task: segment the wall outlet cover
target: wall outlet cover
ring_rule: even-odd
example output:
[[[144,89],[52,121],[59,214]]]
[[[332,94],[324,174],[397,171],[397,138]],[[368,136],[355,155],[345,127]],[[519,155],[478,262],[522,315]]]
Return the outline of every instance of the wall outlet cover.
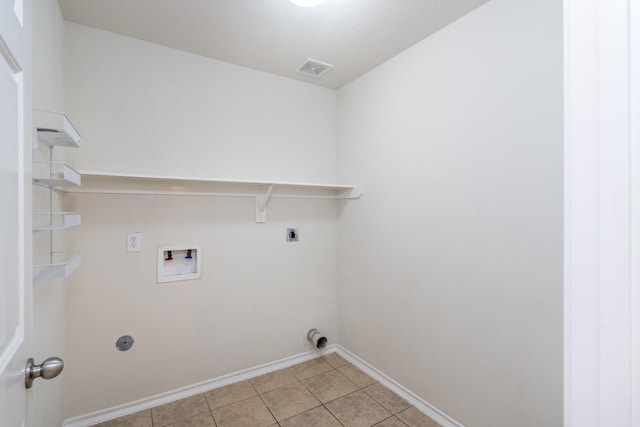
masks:
[[[140,252],[142,248],[142,232],[128,232],[127,235],[127,246],[126,248],[127,252]]]
[[[287,242],[295,242],[299,241],[299,229],[297,228],[287,228],[287,233],[286,238]]]

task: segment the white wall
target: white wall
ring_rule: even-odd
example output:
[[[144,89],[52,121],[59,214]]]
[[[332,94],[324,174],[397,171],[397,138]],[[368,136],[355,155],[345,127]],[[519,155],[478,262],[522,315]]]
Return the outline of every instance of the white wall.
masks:
[[[82,226],[70,231],[72,247],[80,251],[84,260],[67,284],[67,373],[65,414],[67,418],[118,405],[309,350],[305,332],[315,326],[336,339],[337,226],[337,202],[329,200],[270,200],[268,223],[255,224],[255,200],[239,198],[70,194],[67,198],[69,209],[82,212]],[[336,92],[74,24],[66,24],[68,109],[83,136],[83,146],[74,160],[79,169],[136,173],[227,178],[331,182],[335,181],[337,140]],[[203,248],[202,280],[156,284],[156,248],[159,244],[199,243]],[[125,236],[128,231],[143,231],[143,252],[125,253]],[[131,334],[136,342],[129,352],[118,352],[115,347],[117,337]],[[301,242],[285,243],[286,226],[300,227]]]
[[[300,180],[334,182],[336,175],[336,95],[335,91],[175,50],[106,32],[67,23],[68,46],[67,91],[69,109],[86,137],[79,164],[84,170],[148,173],[167,175],[276,180]]]
[[[562,424],[562,6],[560,1],[494,0],[349,85],[339,93],[73,24],[66,24],[68,110],[85,138],[73,161],[82,169],[135,173],[330,182],[336,179],[365,186],[364,198],[341,205],[337,224],[335,202],[271,200],[268,224],[254,224],[252,200],[156,196],[68,195],[69,208],[83,212],[83,227],[72,230],[70,246],[83,252],[83,264],[68,283],[66,418],[105,408],[307,350],[304,334],[312,325],[338,337],[341,344],[467,426],[554,426]],[[155,284],[155,246],[164,243],[200,243],[204,249],[203,280],[161,285]],[[126,231],[144,232],[144,252],[127,255],[124,247]],[[121,353],[113,347],[117,336],[131,334],[137,340],[132,351]],[[303,241],[295,245],[284,243],[284,227],[300,226]],[[99,363],[105,372],[96,376],[94,363]]]
[[[57,0],[35,0],[32,7],[33,15],[33,98],[32,103],[34,108],[41,108],[64,112],[64,71],[62,58],[64,51],[64,22]],[[33,356],[38,364],[48,357],[55,356],[65,359],[65,299],[64,284],[61,280],[43,283],[33,283],[34,352]],[[33,412],[34,426],[61,425],[63,418],[63,385],[68,373],[64,371],[59,377],[50,381],[38,381],[31,391],[34,397]],[[50,234],[46,232],[35,232],[33,236],[33,265],[45,264],[49,263]],[[50,190],[33,185],[33,211],[38,212],[49,211]],[[33,160],[49,160],[49,149],[41,143],[33,153]],[[54,232],[54,248],[63,247],[65,237],[63,232]],[[53,192],[53,205],[56,210],[63,210],[59,193]],[[55,149],[54,158],[59,161],[65,159],[66,149]]]
[[[494,0],[339,90],[339,180],[361,184],[367,191],[360,201],[343,205],[339,221],[338,326],[341,344],[467,426],[562,426],[562,162],[563,158],[562,53],[562,1]]]

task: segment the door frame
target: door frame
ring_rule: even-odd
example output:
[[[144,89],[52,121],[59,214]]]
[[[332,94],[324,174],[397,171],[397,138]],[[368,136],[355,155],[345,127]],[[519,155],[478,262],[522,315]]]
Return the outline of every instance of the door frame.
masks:
[[[631,394],[632,398],[631,417],[631,426],[640,427],[640,218],[640,167],[640,5],[638,1],[631,1],[629,8],[630,43],[629,50],[630,61],[629,68],[631,77],[629,94],[630,98],[630,115],[631,121],[630,125],[631,161],[631,179],[632,219],[631,225],[632,229],[631,238],[631,326],[632,330],[631,341],[631,354],[632,358],[631,373]]]
[[[640,320],[637,314],[640,309],[640,261],[638,255],[640,248],[640,164],[638,132],[640,128],[639,87],[638,6],[636,0],[564,0],[565,147],[564,308],[564,427],[640,426],[640,360]]]

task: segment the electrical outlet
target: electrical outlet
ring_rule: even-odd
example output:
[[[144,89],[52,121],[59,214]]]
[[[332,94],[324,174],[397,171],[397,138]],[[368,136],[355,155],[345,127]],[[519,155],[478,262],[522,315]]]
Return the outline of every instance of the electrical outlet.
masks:
[[[286,238],[288,242],[295,242],[299,241],[299,232],[298,228],[287,228],[287,233]]]
[[[142,247],[142,232],[128,232],[127,235],[127,252],[140,252]]]

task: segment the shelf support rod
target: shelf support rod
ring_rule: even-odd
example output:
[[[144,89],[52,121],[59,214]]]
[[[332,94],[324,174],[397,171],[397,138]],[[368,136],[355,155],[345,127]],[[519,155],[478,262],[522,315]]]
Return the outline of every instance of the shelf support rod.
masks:
[[[256,195],[256,223],[265,223],[267,219],[267,213],[266,208],[270,198],[274,185],[273,184],[265,186],[260,186]]]

